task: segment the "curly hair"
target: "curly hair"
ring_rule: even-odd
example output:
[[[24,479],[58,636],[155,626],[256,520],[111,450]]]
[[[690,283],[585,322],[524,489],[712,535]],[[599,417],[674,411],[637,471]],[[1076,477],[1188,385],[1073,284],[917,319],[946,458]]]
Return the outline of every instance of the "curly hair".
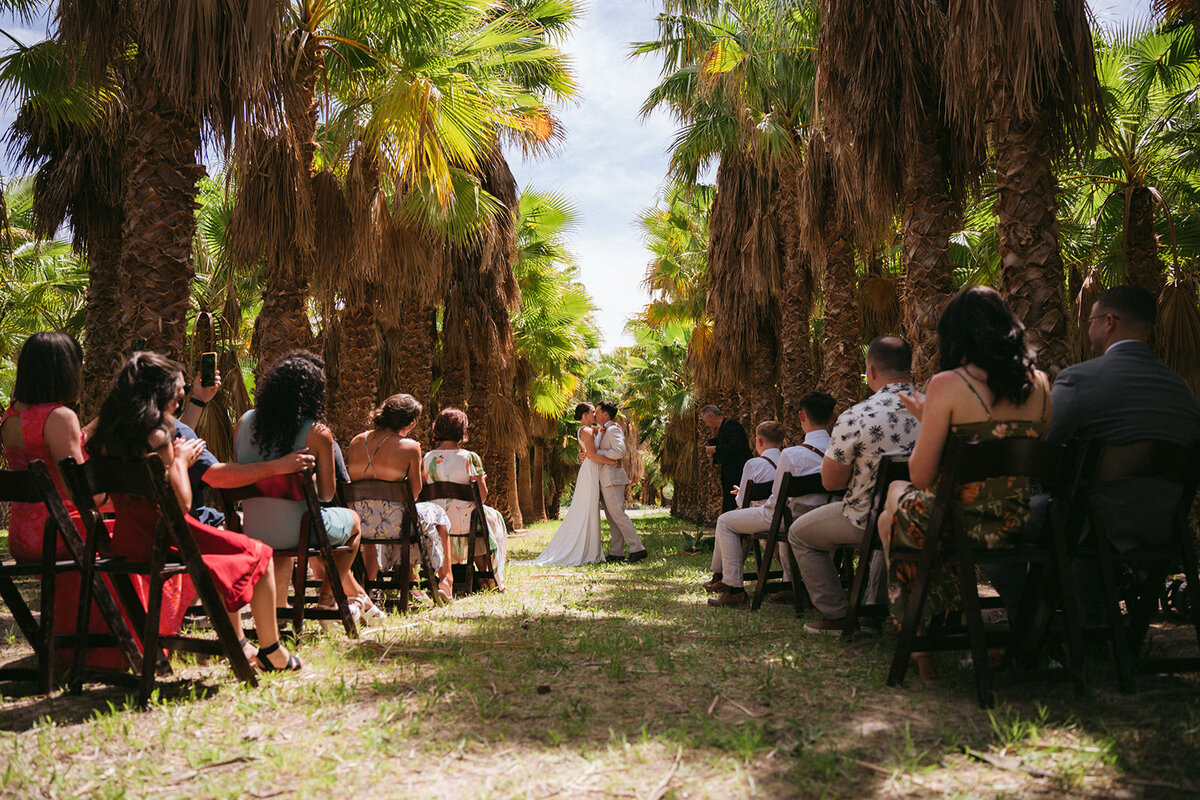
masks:
[[[409,394],[396,394],[387,398],[371,415],[371,424],[376,429],[386,429],[398,431],[406,427],[419,418],[423,410],[422,404]]]
[[[253,442],[265,457],[277,457],[290,452],[304,420],[325,421],[325,404],[326,380],[323,361],[310,351],[296,350],[285,354],[275,361],[259,381],[255,407]]]
[[[456,442],[462,442],[465,438],[468,425],[468,416],[458,408],[444,408],[438,415],[433,424],[432,437],[435,442],[447,441]]]
[[[998,292],[986,286],[972,286],[962,290],[947,302],[938,324],[939,370],[952,370],[969,363],[974,364],[987,372],[987,385],[997,400],[1006,400],[1015,405],[1022,405],[1032,395],[1034,362],[1025,345],[1025,330]]]
[[[147,454],[149,438],[155,429],[160,429],[169,435],[174,434],[174,423],[165,413],[166,406],[178,395],[185,373],[182,365],[155,352],[141,351],[131,357],[116,376],[111,390],[101,406],[96,430],[87,443],[87,450],[90,455],[105,455],[118,458],[139,458]]]

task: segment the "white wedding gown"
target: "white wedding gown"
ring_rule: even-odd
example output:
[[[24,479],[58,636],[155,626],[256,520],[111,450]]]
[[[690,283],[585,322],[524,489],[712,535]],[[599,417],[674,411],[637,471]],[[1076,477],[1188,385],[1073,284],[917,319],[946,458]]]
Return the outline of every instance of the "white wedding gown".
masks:
[[[548,546],[537,559],[524,563],[536,566],[577,566],[605,561],[601,540],[599,464],[589,460],[582,463],[577,478],[571,504],[562,522]],[[584,451],[581,437],[582,429],[578,435],[580,439],[580,453]]]

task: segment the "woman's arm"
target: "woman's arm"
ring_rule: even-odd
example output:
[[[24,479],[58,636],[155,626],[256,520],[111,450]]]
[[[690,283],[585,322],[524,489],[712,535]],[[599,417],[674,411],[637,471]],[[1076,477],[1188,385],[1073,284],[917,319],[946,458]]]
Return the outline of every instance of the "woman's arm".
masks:
[[[618,466],[620,462],[611,458],[600,455],[597,451],[595,445],[595,433],[593,429],[589,427],[584,427],[581,431],[580,440],[584,450],[581,460],[591,460],[603,464],[614,466]]]
[[[482,502],[486,503],[488,492],[486,481],[486,475],[483,471],[481,458],[476,454],[472,452],[468,452],[468,473],[475,472],[469,476],[471,480],[478,485]]]
[[[177,441],[160,429],[152,433],[149,442],[150,447],[162,460],[166,468],[168,482],[174,493],[182,511],[186,513],[190,510],[192,499],[191,487],[187,472],[188,468],[198,456],[203,446],[201,440]]]
[[[949,433],[953,400],[952,393],[959,383],[949,371],[934,376],[930,381],[923,405],[905,403],[921,423],[918,438],[909,461],[910,480],[919,489],[927,489],[937,477],[943,452]]]
[[[399,445],[402,449],[404,457],[402,461],[406,466],[405,480],[408,484],[412,492],[414,500],[418,499],[423,486],[424,479],[423,470],[423,462],[420,444],[414,440],[402,440]]]
[[[61,460],[69,457],[74,459],[77,464],[86,460],[83,450],[82,442],[84,438],[78,418],[74,412],[64,406],[53,410],[47,418],[43,428],[43,438],[49,451],[52,463],[48,466],[61,480],[58,464]],[[94,496],[93,501],[98,509],[107,503],[107,495],[102,494]]]
[[[318,498],[321,502],[329,502],[336,494],[336,480],[333,449],[334,438],[330,429],[322,423],[313,423],[306,440],[306,444],[309,449],[316,457],[316,482]]]

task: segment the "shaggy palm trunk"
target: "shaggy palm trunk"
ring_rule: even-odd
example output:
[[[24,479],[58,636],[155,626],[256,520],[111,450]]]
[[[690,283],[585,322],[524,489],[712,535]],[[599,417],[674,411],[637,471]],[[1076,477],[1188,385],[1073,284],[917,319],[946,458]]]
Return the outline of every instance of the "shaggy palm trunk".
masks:
[[[377,382],[377,338],[374,306],[368,302],[345,310],[340,327],[340,345],[336,354],[337,364],[330,365],[337,375],[335,390],[327,397],[329,422],[337,440],[344,449],[353,437],[367,428],[369,417],[374,407],[375,389]]]
[[[1156,297],[1160,295],[1165,284],[1164,266],[1159,256],[1159,240],[1154,227],[1154,212],[1155,200],[1150,189],[1143,186],[1133,188],[1127,195],[1128,206],[1128,222],[1126,226],[1123,252],[1127,282],[1145,288]]]
[[[848,236],[830,237],[831,244],[826,255],[824,294],[824,390],[835,398],[837,414],[860,401],[862,394],[861,322],[859,309],[856,298],[857,274],[853,244]]]
[[[937,326],[945,303],[954,293],[953,266],[949,259],[950,236],[957,230],[958,212],[948,193],[949,179],[942,146],[947,131],[935,121],[927,118],[925,136],[919,138],[917,146],[905,164],[902,232],[905,264],[905,278],[903,286],[903,325],[906,337],[913,349],[913,375],[915,383],[922,384],[937,371]]]
[[[493,424],[493,415],[509,411],[503,399],[512,391],[511,379],[493,357],[481,363],[472,358],[472,371],[481,371],[483,378],[478,392],[472,395],[470,408],[472,449],[480,455],[487,477],[489,504],[500,512],[510,529],[519,529],[523,522],[517,497],[515,453],[512,449],[503,448],[496,435],[500,420]]]
[[[547,520],[545,496],[545,470],[546,448],[544,439],[537,437],[532,441],[530,474],[531,482],[531,502],[530,511],[525,520],[527,524]]]
[[[816,388],[814,379],[810,328],[814,291],[811,259],[802,246],[800,238],[800,214],[798,198],[798,176],[795,168],[789,165],[780,169],[779,187],[775,199],[783,249],[783,273],[782,296],[780,300],[778,386],[781,397],[781,420],[788,430],[790,443],[800,443],[804,436],[798,419],[799,400],[805,393]]]
[[[456,352],[449,345],[455,337],[446,334],[452,327],[465,324],[462,311],[455,303],[448,303],[445,308],[443,323],[442,344],[440,364],[442,378],[438,394],[437,406],[442,409],[449,407],[465,408],[469,391],[470,375],[470,362],[466,354]]]
[[[1067,309],[1064,294],[1065,277],[1058,236],[1057,203],[1058,186],[1047,145],[1045,132],[1049,121],[1045,114],[1029,123],[1011,114],[999,116],[994,126],[997,192],[996,210],[999,232],[999,249],[1004,290],[1014,314],[1026,327],[1027,343],[1036,354],[1038,366],[1055,372],[1068,362]]]
[[[382,395],[386,397],[396,393],[409,393],[424,405],[425,409],[412,433],[412,437],[421,443],[424,449],[431,447],[431,420],[434,414],[432,405],[434,322],[432,309],[420,309],[414,306],[410,313],[403,314],[388,330],[385,336],[386,346],[391,352],[391,372],[380,376]]]
[[[131,338],[144,340],[147,348],[181,361],[184,356],[192,274],[192,247],[196,229],[197,185],[205,170],[197,161],[200,144],[200,126],[198,116],[165,103],[152,79],[144,73],[135,80],[128,95],[131,116],[127,152],[127,174],[121,256],[122,273],[127,276],[130,292],[119,295],[122,302],[122,327]]]
[[[88,421],[97,414],[111,382],[127,353],[123,345],[130,338],[123,328],[122,300],[125,287],[121,278],[121,260],[120,231],[119,227],[106,236],[96,236],[87,244],[88,278],[84,339],[83,391],[80,402],[80,418]]]
[[[311,277],[310,254],[301,254],[295,263],[288,263],[287,257],[276,257],[268,265],[262,291],[263,304],[254,326],[252,345],[257,361],[257,374],[261,375],[280,355],[292,349],[312,347],[312,337],[308,311]],[[288,122],[299,145],[304,175],[312,176],[315,159],[316,144],[315,140],[319,109],[316,92],[319,64],[318,41],[310,37],[296,65],[296,83],[298,90],[297,113],[289,114]]]

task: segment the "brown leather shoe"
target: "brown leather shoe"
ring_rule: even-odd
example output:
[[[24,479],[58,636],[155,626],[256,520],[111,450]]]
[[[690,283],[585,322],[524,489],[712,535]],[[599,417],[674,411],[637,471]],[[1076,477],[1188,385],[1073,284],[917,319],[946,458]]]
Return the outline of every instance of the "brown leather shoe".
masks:
[[[777,604],[792,604],[794,600],[794,592],[791,590],[781,590],[769,594],[767,599],[772,603]]]
[[[648,552],[645,548],[638,551],[630,553],[626,559],[627,563],[634,563],[646,559],[648,556]]]
[[[716,597],[707,599],[707,605],[713,607],[738,606],[743,606],[747,603],[748,597],[745,591],[737,593],[726,590]]]
[[[724,591],[728,587],[722,582],[722,578],[713,578],[713,579],[703,584],[701,588],[710,593],[716,593]]]
[[[605,561],[608,563],[622,563],[626,561],[625,555],[618,555],[610,554],[606,556]]]

